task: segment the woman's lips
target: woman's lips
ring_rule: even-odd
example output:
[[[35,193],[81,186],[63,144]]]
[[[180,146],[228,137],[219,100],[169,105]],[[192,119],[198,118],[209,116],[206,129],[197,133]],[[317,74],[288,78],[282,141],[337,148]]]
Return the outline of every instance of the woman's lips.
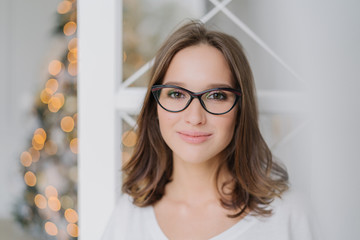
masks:
[[[181,132],[177,132],[182,140],[183,140],[188,143],[195,144],[203,143],[204,142],[209,139],[212,135],[211,133],[197,132],[193,132],[179,131]]]

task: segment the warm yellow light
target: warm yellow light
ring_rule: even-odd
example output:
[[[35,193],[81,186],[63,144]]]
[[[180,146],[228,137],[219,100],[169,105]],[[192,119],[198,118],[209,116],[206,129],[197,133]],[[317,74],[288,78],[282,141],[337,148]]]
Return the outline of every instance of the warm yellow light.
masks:
[[[58,197],[58,192],[54,186],[50,185],[46,187],[45,190],[45,194],[47,198],[54,197],[58,198],[56,197]]]
[[[32,187],[36,185],[36,177],[34,173],[30,171],[29,171],[25,173],[24,178],[25,182],[28,186]]]
[[[75,154],[79,153],[78,152],[78,140],[79,139],[75,138],[71,140],[70,143],[70,150]]]
[[[46,85],[45,85],[47,90],[52,94],[56,92],[58,88],[58,81],[56,79],[52,78],[53,79],[49,79],[46,83]]]
[[[34,199],[35,204],[38,208],[43,209],[45,209],[47,205],[47,203],[46,199],[43,195],[39,194],[37,194]]]
[[[56,93],[54,96],[54,97],[59,99],[60,101],[61,106],[63,106],[65,101],[64,95],[61,93]]]
[[[71,132],[74,128],[74,121],[72,117],[68,116],[64,117],[61,121],[61,129],[65,132]]]
[[[67,226],[67,231],[70,236],[74,237],[78,237],[78,226],[75,224],[69,223]]]
[[[77,54],[70,51],[69,51],[67,55],[67,58],[70,63],[76,63],[77,61]]]
[[[27,151],[25,151],[21,154],[20,161],[21,159],[21,164],[25,167],[29,167],[32,163],[32,158],[31,154]]]
[[[137,136],[135,132],[130,130],[131,131],[127,131],[123,133],[122,141],[125,146],[128,147],[132,147],[136,144],[137,138]]]
[[[72,7],[72,3],[69,1],[65,1],[67,0],[60,2],[57,7],[57,12],[60,14],[65,14],[70,11]]]
[[[53,155],[57,153],[58,148],[56,143],[54,141],[50,140],[48,140],[45,144],[45,149],[44,147],[45,152],[49,155]]]
[[[73,53],[75,52],[76,55],[77,49],[77,38],[74,38],[70,40],[68,44],[68,50]]]
[[[56,197],[50,197],[48,200],[48,205],[51,210],[55,211],[59,211],[61,208],[61,204],[58,198]]]
[[[66,209],[64,213],[65,219],[70,223],[76,223],[78,220],[78,215],[76,211],[70,208],[68,209]]]
[[[32,158],[32,162],[37,162],[40,158],[40,152],[32,147],[28,149],[28,152],[31,154]]]
[[[33,137],[33,138],[36,143],[42,145],[40,144],[44,144],[45,140],[40,134],[35,134]]]
[[[69,63],[68,68],[68,73],[72,76],[76,76],[77,74],[77,62],[73,62],[75,63]]]
[[[34,135],[38,135],[42,136],[43,139],[46,139],[47,135],[44,129],[43,128],[39,128],[34,131]]]
[[[123,152],[122,153],[122,162],[123,164],[127,162],[127,160],[128,162],[131,156],[131,154],[125,151]]]
[[[48,222],[45,223],[45,229],[46,233],[52,236],[56,236],[58,233],[58,229],[54,223],[48,221]]]
[[[61,93],[57,93],[49,100],[48,107],[49,111],[53,112],[57,112],[64,104],[64,95]]]
[[[42,144],[37,142],[36,141],[33,137],[32,142],[32,147],[36,150],[42,150],[44,146],[43,142]]]
[[[51,97],[53,92],[50,89],[46,88],[43,90],[42,91],[40,95],[40,98],[43,103],[46,104],[48,103]]]
[[[75,22],[71,21],[67,23],[64,26],[63,30],[65,35],[68,36],[73,35],[76,31],[77,26]]]
[[[75,123],[75,125],[77,125],[78,115],[76,112],[73,116],[72,116]]]
[[[56,76],[54,75],[58,75],[62,69],[62,63],[58,60],[54,60],[52,61],[51,61],[49,65],[48,70],[50,74]]]
[[[68,195],[64,195],[63,197],[62,195],[60,202],[61,200],[61,205],[62,205],[64,209],[71,208],[73,208],[74,204],[74,203],[73,199],[69,196]]]

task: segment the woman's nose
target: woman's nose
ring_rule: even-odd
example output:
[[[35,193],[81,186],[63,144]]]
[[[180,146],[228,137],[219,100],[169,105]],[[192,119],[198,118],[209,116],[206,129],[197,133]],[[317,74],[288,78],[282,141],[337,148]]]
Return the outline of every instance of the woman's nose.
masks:
[[[200,99],[193,99],[193,100],[190,104],[183,112],[185,121],[190,124],[195,126],[196,125],[200,125],[205,123],[206,121],[206,112],[204,108],[202,106],[199,100]]]

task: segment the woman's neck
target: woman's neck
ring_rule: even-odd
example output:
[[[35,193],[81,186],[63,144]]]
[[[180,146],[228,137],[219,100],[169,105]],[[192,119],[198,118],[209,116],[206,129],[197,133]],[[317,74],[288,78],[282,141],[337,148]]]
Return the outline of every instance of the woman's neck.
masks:
[[[190,204],[202,204],[202,203],[215,200],[218,201],[219,197],[218,192],[216,188],[216,173],[219,166],[218,162],[219,163],[218,159],[213,159],[205,162],[199,163],[190,163],[177,158],[174,155],[174,163],[173,168],[172,181],[166,185],[166,190],[165,195],[166,197],[176,201],[179,201]],[[223,171],[220,174],[219,179],[222,179]]]

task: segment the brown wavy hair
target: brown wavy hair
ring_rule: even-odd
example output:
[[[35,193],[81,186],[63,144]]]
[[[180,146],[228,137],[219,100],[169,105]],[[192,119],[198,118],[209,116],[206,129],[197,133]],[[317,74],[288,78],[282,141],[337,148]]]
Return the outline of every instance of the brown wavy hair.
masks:
[[[282,193],[288,189],[288,174],[284,167],[274,161],[271,152],[261,134],[258,125],[258,114],[253,75],[246,57],[239,42],[233,37],[224,33],[209,30],[204,24],[198,21],[191,21],[178,29],[168,38],[156,54],[155,61],[151,73],[151,78],[142,109],[137,121],[137,130],[138,140],[131,158],[123,166],[124,179],[122,187],[122,191],[133,197],[135,206],[149,206],[161,199],[165,191],[165,185],[171,181],[173,166],[172,152],[163,139],[159,127],[157,116],[157,104],[151,93],[151,86],[162,83],[165,74],[175,54],[181,50],[188,47],[201,44],[207,44],[216,48],[223,54],[230,68],[235,86],[242,91],[241,101],[237,104],[238,109],[237,113],[235,130],[232,140],[224,150],[223,155],[216,174],[216,185],[221,197],[220,201],[224,208],[235,211],[236,214],[227,216],[232,217],[240,216],[244,211],[254,214],[266,216],[271,214],[271,209],[267,207],[275,197],[281,197]],[[222,184],[218,184],[220,172],[224,168],[231,174],[231,180]]]

